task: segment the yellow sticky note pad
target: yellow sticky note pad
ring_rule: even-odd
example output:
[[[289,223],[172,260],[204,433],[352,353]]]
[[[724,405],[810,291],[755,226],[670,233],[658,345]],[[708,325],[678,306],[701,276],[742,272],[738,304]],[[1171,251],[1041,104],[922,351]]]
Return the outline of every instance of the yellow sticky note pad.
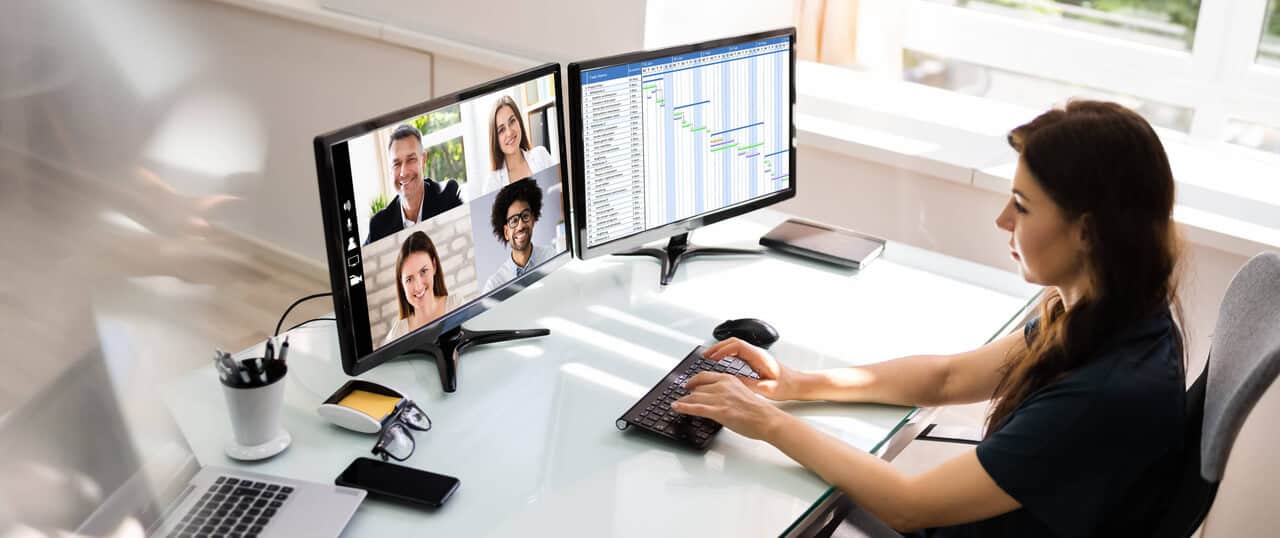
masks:
[[[338,405],[357,410],[379,421],[385,417],[394,410],[395,406],[401,399],[400,397],[383,395],[361,390],[354,390],[339,401]]]

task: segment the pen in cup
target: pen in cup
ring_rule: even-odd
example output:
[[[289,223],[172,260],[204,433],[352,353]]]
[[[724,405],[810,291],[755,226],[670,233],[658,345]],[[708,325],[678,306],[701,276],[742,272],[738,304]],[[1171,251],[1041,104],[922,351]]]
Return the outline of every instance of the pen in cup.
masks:
[[[277,358],[282,364],[284,363],[289,349],[289,338],[287,334],[280,347],[279,354]]]

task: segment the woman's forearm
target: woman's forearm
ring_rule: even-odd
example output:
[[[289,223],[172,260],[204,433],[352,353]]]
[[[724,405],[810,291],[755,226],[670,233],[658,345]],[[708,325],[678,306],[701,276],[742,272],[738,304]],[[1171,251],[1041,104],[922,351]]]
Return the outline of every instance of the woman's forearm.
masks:
[[[887,462],[838,440],[814,428],[802,420],[780,412],[770,432],[763,440],[775,446],[798,463],[817,474],[825,481],[848,495],[855,503],[891,526],[901,530],[911,527],[917,513],[910,498],[908,477]]]
[[[797,400],[821,400],[847,402],[871,402],[910,406],[932,406],[939,402],[946,379],[947,360],[945,356],[933,355],[919,355],[900,358],[865,366],[850,367],[800,373],[798,377]]]

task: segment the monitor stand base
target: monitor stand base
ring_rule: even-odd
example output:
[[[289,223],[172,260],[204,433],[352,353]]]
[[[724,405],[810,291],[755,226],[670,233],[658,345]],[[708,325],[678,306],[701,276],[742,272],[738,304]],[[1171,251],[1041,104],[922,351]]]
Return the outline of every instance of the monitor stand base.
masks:
[[[434,344],[429,344],[416,348],[411,352],[432,355],[437,365],[443,390],[448,393],[456,392],[457,388],[457,376],[459,357],[466,349],[473,346],[549,335],[550,331],[545,329],[473,331],[460,326],[442,334]]]
[[[688,240],[688,232],[671,237],[665,248],[640,248],[631,251],[616,253],[620,256],[648,256],[658,258],[662,264],[660,283],[664,286],[670,282],[681,261],[698,256],[721,255],[748,255],[761,254],[763,250],[713,247],[700,247],[690,246]]]

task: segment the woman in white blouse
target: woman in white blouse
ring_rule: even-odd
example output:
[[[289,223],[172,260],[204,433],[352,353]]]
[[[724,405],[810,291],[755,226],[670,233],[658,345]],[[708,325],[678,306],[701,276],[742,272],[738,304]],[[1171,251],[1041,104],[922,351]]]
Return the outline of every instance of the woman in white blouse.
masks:
[[[399,318],[385,337],[383,346],[437,319],[456,308],[461,302],[459,297],[448,293],[437,250],[429,237],[423,231],[415,231],[407,237],[400,250],[396,266],[396,283],[399,308]]]
[[[528,134],[518,107],[510,96],[502,96],[495,105],[491,115],[490,132],[491,161],[493,172],[486,181],[482,190],[486,193],[499,189],[508,184],[529,177],[556,164],[553,158],[546,148],[542,146],[531,147]]]

